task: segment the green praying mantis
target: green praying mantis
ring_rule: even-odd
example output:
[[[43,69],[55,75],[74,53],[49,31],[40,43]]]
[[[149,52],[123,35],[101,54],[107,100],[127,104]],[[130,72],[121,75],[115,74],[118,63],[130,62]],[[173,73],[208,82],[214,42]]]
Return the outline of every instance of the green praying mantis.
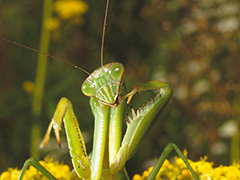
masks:
[[[65,97],[60,99],[53,117],[50,123],[45,136],[39,147],[44,147],[49,142],[51,130],[53,129],[58,143],[61,146],[60,137],[60,133],[63,123],[65,128],[69,150],[72,160],[74,171],[80,179],[92,180],[109,179],[116,180],[129,179],[125,166],[126,162],[132,157],[151,128],[154,124],[158,117],[167,105],[171,98],[173,91],[169,84],[161,81],[149,81],[141,83],[131,90],[133,91],[127,92],[124,82],[124,68],[122,64],[115,62],[103,65],[103,48],[107,15],[109,0],[107,0],[101,50],[101,67],[91,73],[82,85],[82,93],[90,98],[90,105],[95,120],[94,125],[94,131],[93,148],[91,157],[88,156],[77,118],[74,113],[72,103]],[[152,90],[156,95],[135,111],[132,107],[132,114],[128,116],[126,131],[122,139],[122,124],[125,105],[130,103],[135,94],[147,92]],[[164,161],[172,150],[175,150],[183,160],[195,179],[199,179],[196,174],[180,150],[175,144],[169,143],[165,148],[163,152],[150,175],[149,174],[148,180],[155,178]],[[19,180],[23,178],[25,172],[29,165],[33,166],[41,172],[50,180],[57,179],[34,159],[30,158],[25,162],[20,175]],[[85,70],[78,68],[85,72]]]

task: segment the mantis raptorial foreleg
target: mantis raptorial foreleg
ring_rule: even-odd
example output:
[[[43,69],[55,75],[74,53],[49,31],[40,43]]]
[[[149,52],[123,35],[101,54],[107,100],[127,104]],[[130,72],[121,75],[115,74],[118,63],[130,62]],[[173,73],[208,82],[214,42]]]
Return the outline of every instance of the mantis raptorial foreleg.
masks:
[[[103,162],[104,155],[105,151],[105,147],[107,138],[108,126],[109,120],[110,110],[109,106],[107,106],[98,101],[97,99],[92,97],[90,101],[95,120],[94,131],[94,133],[93,148],[91,166],[92,174],[91,178],[94,179],[98,179],[101,177]]]
[[[119,151],[114,154],[110,154],[110,168],[113,173],[117,173],[125,164],[128,159],[135,153],[141,142],[150,129],[154,123],[156,119],[156,115],[160,113],[162,109],[166,106],[172,94],[172,90],[170,86],[166,83],[159,81],[150,81],[141,84],[135,87],[131,92],[126,95],[122,97],[124,99],[128,97],[128,102],[129,104],[134,94],[141,92],[140,93],[151,90],[156,91],[156,96],[145,105],[139,108],[136,112],[132,109],[132,117],[129,117],[129,120],[127,124],[127,129],[125,134]],[[117,129],[114,126],[109,129]],[[111,136],[111,134],[108,135]],[[111,149],[108,150],[111,151]]]
[[[66,98],[61,98],[61,99],[58,104],[55,112],[51,122],[50,123],[46,134],[41,144],[40,143],[40,147],[44,147],[48,142],[50,135],[50,134],[52,127],[53,127],[58,144],[61,145],[60,138],[60,133],[63,120],[64,120],[64,122],[68,143],[69,149],[72,160],[73,165],[76,172],[79,176],[80,177],[88,179],[91,175],[90,163],[87,155],[86,150],[85,144],[83,139],[82,136],[77,119],[73,111],[72,107],[72,103]]]
[[[90,101],[91,107],[94,115],[95,121],[94,131],[94,135],[93,150],[92,155],[91,168],[93,172],[92,175],[92,179],[97,179],[101,176],[102,168],[109,169],[108,156],[107,157],[107,162],[105,162],[105,166],[102,165],[103,163],[104,154],[109,153],[109,155],[113,154],[113,153],[117,152],[120,146],[122,130],[122,119],[124,107],[124,103],[121,103],[118,107],[112,108],[114,107],[107,106],[102,103],[97,99],[93,97],[92,97]],[[105,140],[109,140],[109,146],[111,147],[107,153],[105,147],[105,146],[108,142]],[[116,128],[111,128],[111,127],[115,127]],[[98,130],[101,129],[101,131]],[[104,112],[103,110],[104,107]]]

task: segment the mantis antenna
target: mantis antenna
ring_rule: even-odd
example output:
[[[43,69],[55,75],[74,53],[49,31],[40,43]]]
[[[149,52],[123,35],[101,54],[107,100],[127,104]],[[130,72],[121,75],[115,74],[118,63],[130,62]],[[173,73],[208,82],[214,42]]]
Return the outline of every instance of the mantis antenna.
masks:
[[[55,59],[59,61],[67,64],[71,66],[84,72],[89,75],[92,75],[89,72],[84,69],[77,66],[67,61],[62,59],[41,51],[35,49],[24,45],[7,39],[0,37],[1,40],[8,42],[12,44],[18,45],[19,46],[33,51],[44,55],[49,57],[53,59]],[[106,28],[107,18],[109,6],[109,0],[107,0],[105,12],[104,22],[103,29],[102,39],[101,48],[101,67],[103,67],[103,55],[104,47],[104,43]]]
[[[109,0],[107,0],[105,12],[104,22],[103,29],[102,39],[101,48],[101,65],[103,68],[103,58],[104,44],[105,34],[106,28],[107,18],[109,6]]]
[[[77,66],[67,61],[62,59],[49,54],[44,52],[42,52],[33,48],[29,47],[24,45],[10,40],[0,37],[1,40],[8,42],[12,44],[18,45],[19,46],[33,51],[44,55],[49,57],[53,59],[55,59],[59,61],[67,64],[86,73],[86,74],[90,75],[90,73],[84,69]]]

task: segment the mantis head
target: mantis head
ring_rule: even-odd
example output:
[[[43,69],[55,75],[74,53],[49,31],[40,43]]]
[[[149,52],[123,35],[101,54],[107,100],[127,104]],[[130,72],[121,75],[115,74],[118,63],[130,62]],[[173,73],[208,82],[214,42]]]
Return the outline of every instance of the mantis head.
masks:
[[[94,97],[100,100],[105,104],[112,106],[115,106],[119,104],[119,98],[123,81],[124,68],[122,64],[115,62],[104,65],[96,70],[83,82],[82,87],[82,91],[85,95],[90,97]]]

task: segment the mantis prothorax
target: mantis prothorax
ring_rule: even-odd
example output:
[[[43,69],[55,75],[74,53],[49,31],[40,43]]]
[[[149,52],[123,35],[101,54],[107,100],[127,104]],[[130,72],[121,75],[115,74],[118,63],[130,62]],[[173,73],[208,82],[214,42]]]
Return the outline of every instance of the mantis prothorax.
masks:
[[[141,83],[128,93],[123,85],[124,77],[124,68],[122,64],[115,62],[103,65],[103,46],[109,0],[107,0],[107,4],[103,32],[103,36],[101,54],[101,67],[94,71],[82,84],[82,91],[85,95],[90,97],[90,105],[95,119],[93,147],[91,161],[88,157],[86,150],[85,144],[80,131],[78,121],[73,111],[72,103],[65,97],[60,99],[53,117],[50,123],[46,134],[40,146],[44,147],[49,141],[51,129],[53,128],[59,145],[61,144],[60,139],[60,133],[63,121],[64,125],[73,166],[76,173],[81,179],[89,179],[93,180],[108,179],[129,179],[124,168],[125,164],[134,154],[144,138],[155,122],[159,114],[164,110],[172,95],[172,89],[169,84],[161,81],[150,81]],[[127,122],[127,128],[122,140],[122,125],[124,106],[130,103],[133,96],[138,93],[143,93],[147,91],[155,91],[155,96],[136,111],[132,108],[132,114]],[[156,165],[148,179],[154,179],[157,173],[170,152],[174,149],[184,161],[196,180],[198,177],[191,167],[187,160],[175,144],[170,143],[165,148]],[[52,180],[56,178],[52,175],[34,159],[30,158],[25,163],[19,178],[21,180],[27,167],[31,165],[38,169],[48,178]]]

